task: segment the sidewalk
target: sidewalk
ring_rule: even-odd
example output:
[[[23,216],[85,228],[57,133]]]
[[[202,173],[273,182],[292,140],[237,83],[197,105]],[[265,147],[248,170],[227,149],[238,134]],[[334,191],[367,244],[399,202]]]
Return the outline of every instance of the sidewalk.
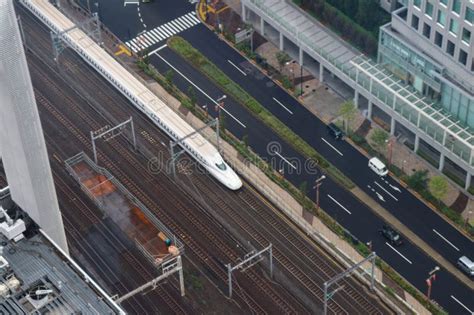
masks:
[[[338,120],[338,113],[341,105],[345,100],[340,96],[330,87],[321,82],[306,69],[303,69],[303,79],[302,86],[303,94],[299,99],[302,104],[315,115],[327,123]],[[391,150],[392,152],[391,162],[408,175],[410,175],[417,171],[428,170],[428,178],[439,174],[438,170],[416,154],[404,144],[397,141],[393,141]],[[454,184],[448,181],[448,191],[442,201],[455,211],[459,213],[472,224],[474,224],[474,199],[466,195]],[[267,41],[254,48],[255,52],[264,58],[270,66],[276,69],[280,69],[276,56],[280,49],[272,43]],[[295,60],[292,60],[281,68],[281,74],[287,77],[295,84],[295,89],[299,89],[301,85],[299,80],[301,71],[300,66]],[[241,15],[241,6],[239,0],[224,0],[225,4],[237,14]],[[365,120],[365,118],[362,112],[358,112],[351,126],[351,130],[357,130]],[[367,134],[365,138],[368,143],[371,143],[371,135],[375,129],[382,129],[377,125],[371,123]],[[225,17],[229,15],[227,13],[220,18],[221,23],[225,22]],[[379,152],[387,158],[389,151]],[[232,21],[232,29],[236,21]]]

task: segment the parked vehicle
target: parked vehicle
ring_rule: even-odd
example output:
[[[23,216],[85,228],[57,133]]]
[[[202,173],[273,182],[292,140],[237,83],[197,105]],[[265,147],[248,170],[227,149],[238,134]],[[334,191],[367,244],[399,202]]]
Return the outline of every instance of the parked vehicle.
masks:
[[[391,245],[399,246],[403,244],[403,241],[399,233],[394,229],[387,225],[383,225],[382,229],[378,231],[380,232],[379,233],[387,239]]]
[[[334,124],[335,123],[330,123],[327,127],[328,133],[332,136],[337,140],[343,139],[344,135],[344,134],[339,127]]]
[[[385,176],[388,174],[388,170],[384,163],[377,158],[375,157],[374,157],[370,159],[368,163],[369,168],[373,170],[374,172],[380,176]]]
[[[461,270],[462,270],[467,274],[472,277],[474,277],[474,261],[471,261],[467,256],[463,256],[458,259],[457,264]]]

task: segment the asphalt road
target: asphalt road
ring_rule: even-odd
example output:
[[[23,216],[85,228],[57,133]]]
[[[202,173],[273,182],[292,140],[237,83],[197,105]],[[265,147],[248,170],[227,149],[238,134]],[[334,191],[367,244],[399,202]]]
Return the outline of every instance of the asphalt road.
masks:
[[[447,223],[420,201],[390,178],[382,179],[367,168],[367,158],[344,141],[335,141],[327,134],[325,125],[283,90],[263,75],[242,57],[220,40],[203,25],[198,24],[178,33],[189,41],[258,100],[277,117],[296,132],[357,184],[364,191],[378,200],[376,192],[385,199],[379,203],[453,264],[463,253],[474,257],[474,247],[472,242]],[[429,271],[437,264],[408,241],[400,248],[389,247],[378,233],[383,221],[345,190],[327,178],[321,187],[321,206],[333,217],[362,242],[372,241],[374,250],[401,274],[422,291],[426,291],[426,279]],[[285,177],[298,186],[303,182],[312,183],[321,175],[316,169],[309,167],[306,160],[232,99],[227,98],[225,104],[227,129],[240,138],[247,134],[250,146],[277,169],[284,169]],[[195,7],[182,0],[163,6],[157,2],[147,5],[141,4],[138,11],[136,5],[121,6],[109,0],[102,0],[99,6],[101,20],[122,40],[127,41],[145,29],[150,30],[193,11]],[[174,83],[185,92],[190,85],[197,91],[198,104],[208,104],[209,115],[216,115],[213,101],[224,94],[197,71],[167,48],[163,48],[151,57],[151,61],[162,73],[171,68],[180,73],[174,76]],[[433,286],[432,298],[453,314],[462,314],[474,311],[473,292],[449,273],[441,270]],[[165,39],[148,47],[151,52],[165,44]],[[308,183],[308,195],[314,199],[314,191]]]

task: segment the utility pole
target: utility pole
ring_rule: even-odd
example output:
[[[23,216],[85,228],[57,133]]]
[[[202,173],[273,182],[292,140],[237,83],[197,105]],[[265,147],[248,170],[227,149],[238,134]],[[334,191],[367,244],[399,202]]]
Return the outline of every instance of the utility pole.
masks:
[[[316,178],[315,185],[313,188],[314,189],[316,189],[316,212],[320,211],[319,210],[319,189],[322,184],[322,182],[326,177],[327,176],[323,175],[322,176],[317,179]]]
[[[430,300],[431,292],[433,283],[436,279],[436,272],[440,270],[440,269],[437,265],[434,269],[429,272],[429,276],[426,280],[427,286],[428,286],[427,293],[426,295],[428,300]]]

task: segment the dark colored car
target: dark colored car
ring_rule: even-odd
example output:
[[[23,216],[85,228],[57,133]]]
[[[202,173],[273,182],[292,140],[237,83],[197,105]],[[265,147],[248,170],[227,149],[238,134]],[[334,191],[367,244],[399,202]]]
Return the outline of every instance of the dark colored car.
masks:
[[[385,237],[389,242],[389,243],[393,245],[398,246],[402,245],[403,243],[402,239],[400,235],[397,231],[390,227],[386,225],[384,225],[380,231],[379,229],[379,233]]]
[[[330,123],[327,127],[328,133],[336,139],[339,140],[339,139],[343,139],[344,135],[344,134],[339,127],[334,124],[335,123]]]

